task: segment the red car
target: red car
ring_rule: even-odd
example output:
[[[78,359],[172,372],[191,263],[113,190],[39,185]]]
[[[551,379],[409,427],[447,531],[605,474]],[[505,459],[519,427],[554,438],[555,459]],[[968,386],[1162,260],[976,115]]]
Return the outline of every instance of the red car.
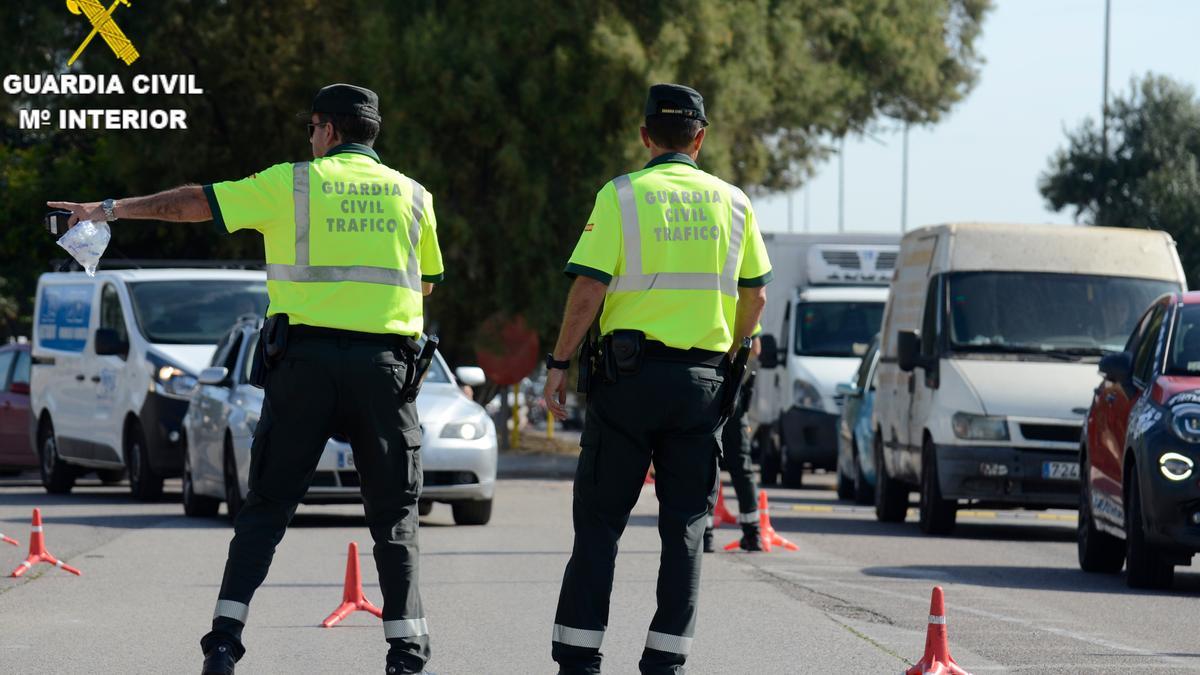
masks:
[[[0,473],[15,473],[27,468],[36,468],[39,464],[30,439],[32,422],[30,404],[30,381],[31,361],[29,344],[9,344],[0,347]]]
[[[1200,462],[1200,292],[1167,294],[1156,300],[1139,321],[1123,352],[1106,355],[1098,365],[1105,380],[1097,387],[1087,419],[1081,451],[1081,495],[1078,528],[1078,558],[1084,571],[1116,573],[1126,566],[1128,584],[1135,588],[1169,588],[1173,582],[1175,565],[1189,565],[1194,554],[1200,551]]]

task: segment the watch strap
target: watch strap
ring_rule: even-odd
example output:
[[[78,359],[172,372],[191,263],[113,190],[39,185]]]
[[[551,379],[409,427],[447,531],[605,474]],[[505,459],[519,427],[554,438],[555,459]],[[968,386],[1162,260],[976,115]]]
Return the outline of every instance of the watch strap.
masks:
[[[555,360],[552,353],[547,353],[545,362],[547,370],[551,369],[568,370],[570,367],[570,360]]]

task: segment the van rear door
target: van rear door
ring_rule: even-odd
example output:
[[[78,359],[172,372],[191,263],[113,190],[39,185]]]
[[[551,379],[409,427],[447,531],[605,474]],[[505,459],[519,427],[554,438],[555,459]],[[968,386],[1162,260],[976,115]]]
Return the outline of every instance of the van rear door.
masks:
[[[95,324],[96,284],[86,280],[75,282],[55,282],[43,284],[38,301],[35,349],[39,357],[53,359],[53,366],[39,366],[37,381],[45,405],[51,412],[59,454],[65,457],[82,456],[85,440],[90,436],[91,412],[94,402],[92,377],[96,375],[94,359],[88,353],[91,330]]]

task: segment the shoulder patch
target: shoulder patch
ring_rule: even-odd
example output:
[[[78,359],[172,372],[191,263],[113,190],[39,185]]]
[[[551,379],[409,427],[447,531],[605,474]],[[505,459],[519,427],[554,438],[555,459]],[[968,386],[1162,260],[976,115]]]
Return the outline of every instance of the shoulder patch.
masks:
[[[589,232],[593,230],[594,228],[594,224],[590,223],[589,223],[584,227],[584,232]]]

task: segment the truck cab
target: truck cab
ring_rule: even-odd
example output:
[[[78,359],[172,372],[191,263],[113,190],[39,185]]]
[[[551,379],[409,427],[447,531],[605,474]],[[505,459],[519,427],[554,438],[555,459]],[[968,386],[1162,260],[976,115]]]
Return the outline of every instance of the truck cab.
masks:
[[[898,248],[891,244],[812,244],[803,253],[804,276],[791,290],[782,305],[782,315],[774,321],[764,316],[763,352],[751,415],[759,422],[757,438],[764,483],[773,484],[780,475],[785,486],[800,487],[805,467],[832,470],[837,466],[837,425],[843,402],[836,385],[851,378],[879,329]],[[789,262],[772,258],[777,269]]]

